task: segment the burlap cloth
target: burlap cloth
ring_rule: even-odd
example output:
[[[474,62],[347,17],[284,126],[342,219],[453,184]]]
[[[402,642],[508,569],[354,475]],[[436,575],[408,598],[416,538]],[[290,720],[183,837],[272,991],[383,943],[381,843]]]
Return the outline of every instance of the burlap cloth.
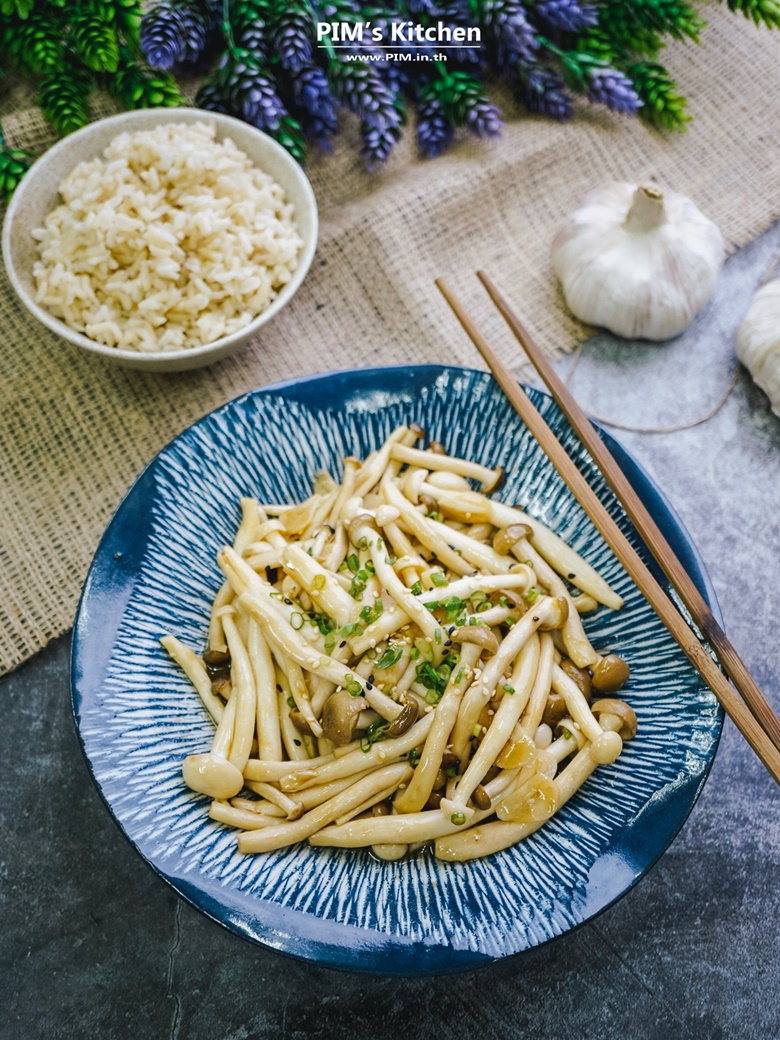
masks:
[[[475,353],[432,285],[438,274],[447,278],[513,369],[520,372],[520,355],[472,273],[479,265],[491,273],[550,351],[569,351],[586,331],[565,313],[549,264],[549,243],[561,219],[585,191],[607,179],[651,179],[690,195],[721,228],[731,250],[745,243],[780,217],[780,33],[758,29],[719,7],[710,9],[701,47],[671,45],[665,61],[687,95],[694,120],[686,134],[662,135],[639,123],[582,105],[569,126],[522,115],[508,102],[503,139],[489,142],[467,140],[433,163],[415,159],[411,132],[381,175],[368,175],[358,158],[354,127],[347,118],[333,155],[313,162],[309,170],[320,208],[321,230],[318,254],[300,293],[249,348],[209,369],[174,375],[154,375],[120,369],[74,351],[26,316],[3,275],[0,287],[0,525],[0,668],[10,670],[72,624],[79,592],[98,540],[118,502],[141,469],[171,437],[201,415],[250,388],[327,369],[426,362],[477,363]],[[0,112],[9,143],[41,151],[54,140],[23,87],[13,87],[3,95]]]

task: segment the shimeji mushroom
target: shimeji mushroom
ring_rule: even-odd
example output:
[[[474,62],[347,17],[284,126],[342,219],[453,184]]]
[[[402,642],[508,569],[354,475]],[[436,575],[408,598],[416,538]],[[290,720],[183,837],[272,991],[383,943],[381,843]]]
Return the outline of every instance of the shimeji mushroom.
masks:
[[[288,793],[296,792],[315,785],[331,781],[391,762],[406,755],[413,749],[424,743],[433,722],[433,714],[423,715],[406,733],[398,737],[375,743],[366,752],[360,748],[350,751],[320,765],[312,766],[310,762],[300,763],[300,769],[296,763],[291,763],[292,768],[277,781],[281,789]]]
[[[387,504],[395,506],[398,510],[404,525],[417,539],[424,546],[445,566],[455,573],[462,575],[473,573],[474,568],[451,548],[448,541],[442,537],[430,522],[418,512],[393,481],[383,479],[381,486],[382,494]]]
[[[470,478],[482,483],[484,492],[488,493],[497,490],[504,478],[504,471],[501,466],[491,469],[475,462],[438,452],[421,450],[394,443],[389,456],[396,461],[429,470],[444,471]]]
[[[452,675],[439,702],[434,708],[432,725],[413,777],[407,787],[399,792],[394,801],[397,812],[416,812],[422,810],[429,798],[455,721],[463,694],[472,680],[474,668],[483,649],[476,645],[469,645],[463,648],[458,672]]]
[[[628,680],[630,671],[627,663],[617,655],[609,654],[601,659],[593,669],[592,685],[600,692],[608,693],[617,692]]]
[[[546,562],[529,541],[531,530],[527,524],[513,524],[498,531],[492,542],[499,552],[513,553],[517,559],[527,560],[531,565],[541,584],[553,595],[566,600],[569,607],[567,617],[561,629],[561,634],[569,656],[580,667],[586,667],[599,661],[600,655],[595,651],[586,635],[580,618],[575,608],[570,594],[565,584],[554,570]]]
[[[467,819],[456,816],[455,820],[440,810],[428,810],[420,812],[402,813],[356,819],[340,826],[329,826],[310,836],[309,843],[316,846],[357,847],[402,843],[412,846],[419,843],[431,841],[444,835],[449,835],[461,831]],[[485,793],[492,805],[499,799],[514,779],[514,774],[501,774],[485,786]],[[475,811],[471,820],[479,822],[492,814],[492,809]]]
[[[354,544],[364,540],[369,550],[376,574],[383,587],[407,617],[415,622],[423,634],[432,640],[436,640],[436,633],[439,632],[438,643],[442,641],[441,630],[438,622],[419,599],[413,595],[401,581],[387,560],[384,543],[373,518],[366,514],[360,514],[352,522],[350,528],[350,537]]]
[[[235,716],[229,759],[242,773],[250,755],[256,723],[256,693],[254,677],[248,652],[237,629],[234,608],[228,607],[222,618],[223,628],[231,658],[231,677],[233,688],[231,703],[236,703]]]
[[[463,774],[457,782],[449,799],[453,812],[463,811],[511,736],[530,695],[537,673],[540,654],[539,638],[533,633],[517,655],[510,681],[503,685],[504,694],[489,727]]]
[[[404,782],[411,774],[412,770],[408,763],[398,763],[377,769],[357,781],[344,791],[306,813],[296,821],[279,823],[258,830],[238,833],[238,850],[244,853],[253,853],[275,850],[308,838],[331,821],[348,812],[352,808],[363,805],[374,795]]]
[[[282,747],[276,699],[274,666],[271,653],[267,643],[257,622],[250,618],[247,645],[251,665],[255,680],[257,704],[257,728],[258,758],[268,760],[278,760],[282,758]]]
[[[241,770],[228,759],[233,732],[237,701],[234,696],[228,703],[215,733],[210,752],[186,756],[182,768],[182,776],[185,783],[191,790],[205,794],[212,798],[226,800],[238,794],[245,782]]]
[[[475,522],[491,522],[497,529],[524,524],[531,529],[531,541],[538,553],[552,569],[572,582],[576,587],[612,609],[621,609],[623,601],[600,575],[570,546],[552,530],[519,509],[487,498],[478,492],[462,492],[454,493],[437,487],[429,481],[422,489],[436,500],[442,513],[457,519]]]
[[[446,588],[446,599],[458,598],[467,599],[475,592],[509,592],[515,589],[523,591],[531,584],[525,568],[509,574],[476,574],[450,581]],[[408,624],[410,618],[400,606],[392,605],[384,609],[382,615],[374,622],[365,628],[363,634],[352,639],[352,650],[359,655],[376,646],[380,642]],[[439,602],[443,597],[442,588],[434,587],[413,598],[419,604],[427,605]],[[393,569],[398,570],[398,562]]]
[[[545,820],[534,820],[530,822],[514,823],[499,821],[487,823],[483,826],[476,826],[458,834],[450,833],[438,839],[435,844],[435,854],[438,859],[453,861],[464,861],[489,855],[512,846],[538,829]],[[556,813],[570,799],[597,767],[599,763],[593,753],[593,746],[587,742],[553,781],[555,788]],[[606,711],[601,717],[605,733],[609,732],[622,745],[621,739],[614,730],[623,725],[623,719]]]
[[[502,642],[498,653],[487,663],[464,696],[452,737],[453,751],[463,760],[469,746],[469,738],[478,722],[482,710],[492,698],[499,682],[524,645],[539,628],[543,631],[560,627],[566,616],[566,603],[562,600],[550,597],[541,597],[520,620],[516,622]]]
[[[189,648],[172,635],[166,635],[159,640],[161,644],[175,662],[180,666],[198,694],[203,704],[215,723],[219,723],[224,712],[224,704],[212,691],[212,681],[202,660]]]
[[[359,716],[367,706],[366,700],[361,696],[354,696],[344,688],[330,695],[325,703],[321,718],[323,734],[336,745],[346,745],[353,739]]]

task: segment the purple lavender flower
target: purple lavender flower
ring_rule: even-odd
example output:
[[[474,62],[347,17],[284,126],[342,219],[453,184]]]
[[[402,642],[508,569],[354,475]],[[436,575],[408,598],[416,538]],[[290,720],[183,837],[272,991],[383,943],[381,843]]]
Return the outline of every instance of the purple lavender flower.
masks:
[[[327,123],[335,123],[337,104],[330,91],[324,70],[313,64],[308,64],[297,70],[291,77],[293,96],[297,105],[312,117],[320,119]]]
[[[388,159],[393,147],[400,137],[400,126],[387,126],[382,128],[363,122],[360,129],[361,143],[360,151],[369,172],[376,172]]]
[[[517,55],[517,59],[532,60],[534,52],[540,47],[535,29],[528,23],[525,10],[519,0],[484,0],[482,7],[483,23],[494,35],[500,48]]]
[[[165,0],[142,17],[140,32],[140,43],[142,51],[149,65],[154,68],[168,70],[182,61],[187,50],[186,29],[181,10]]]
[[[605,104],[612,110],[630,115],[634,115],[642,103],[635,90],[631,81],[624,74],[609,67],[597,67],[590,71],[587,91],[588,97],[592,102]]]
[[[335,114],[331,117],[326,115],[318,116],[302,117],[302,124],[307,139],[320,148],[327,152],[332,150],[330,139],[339,131]]]
[[[336,96],[350,109],[371,125],[381,128],[396,126],[400,123],[401,117],[396,105],[396,98],[375,69],[367,63],[344,61],[340,61],[333,68],[331,86]]]
[[[311,15],[301,4],[298,8],[294,6],[282,11],[275,22],[272,38],[274,50],[283,68],[289,71],[297,71],[305,64],[311,62],[313,53],[312,42],[314,33]]]
[[[479,137],[493,137],[500,136],[502,123],[500,110],[481,96],[469,103],[466,118],[466,126]]]
[[[231,10],[231,18],[234,41],[237,46],[253,52],[258,58],[263,59],[267,58],[271,48],[267,4],[251,0],[238,6],[235,10]],[[222,0],[212,0],[221,7]]]
[[[288,114],[277,94],[274,82],[254,55],[245,51],[235,51],[223,64],[219,74],[220,85],[232,111],[247,122],[259,129],[273,131],[278,129],[282,118]]]
[[[196,95],[195,102],[196,106],[205,110],[217,112],[223,114],[232,114],[228,101],[221,91],[219,85],[215,83],[207,83],[202,86]]]
[[[526,73],[520,81],[520,91],[527,108],[530,112],[539,114],[565,122],[570,118],[572,110],[572,102],[560,77],[550,69],[536,66]]]
[[[576,0],[541,0],[536,9],[537,13],[547,22],[554,27],[563,31],[576,32],[595,26],[598,20],[598,13],[596,7],[589,4],[581,4]]]
[[[454,126],[446,117],[438,100],[434,96],[420,101],[417,110],[417,143],[420,156],[427,159],[432,159],[443,153],[452,143],[454,136]]]

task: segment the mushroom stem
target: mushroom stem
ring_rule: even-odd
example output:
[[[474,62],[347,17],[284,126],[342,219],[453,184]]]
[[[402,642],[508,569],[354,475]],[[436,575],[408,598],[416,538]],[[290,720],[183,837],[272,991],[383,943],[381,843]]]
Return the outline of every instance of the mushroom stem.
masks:
[[[454,728],[452,740],[454,753],[463,761],[469,746],[469,738],[478,722],[481,711],[492,697],[500,679],[525,644],[537,630],[560,623],[563,601],[549,597],[542,597],[511,629],[502,642],[498,653],[487,663],[464,696],[458,718]]]
[[[510,847],[539,829],[545,821],[540,820],[527,823],[492,822],[480,827],[473,827],[467,831],[442,837],[435,845],[435,854],[438,859],[460,862],[483,857]],[[574,757],[553,782],[556,790],[556,812],[560,810],[582,785],[599,764],[591,756],[590,745],[586,744]]]
[[[239,769],[229,761],[227,757],[232,739],[237,703],[235,695],[228,703],[214,735],[210,752],[186,756],[182,768],[182,777],[186,785],[192,790],[224,801],[238,794],[243,786],[243,777]]]
[[[457,457],[396,444],[391,448],[391,459],[428,470],[447,471],[476,480],[483,484],[483,488],[486,493],[495,489],[503,477],[503,470],[499,467],[494,470],[477,463]]]
[[[462,696],[472,680],[474,669],[482,649],[473,645],[463,646],[460,666],[464,672],[456,683],[452,677],[433,713],[433,722],[421,756],[410,783],[395,797],[394,806],[398,813],[418,812],[424,807],[431,793],[458,711]]]
[[[201,659],[189,648],[172,635],[166,635],[160,639],[160,643],[174,661],[180,666],[198,694],[204,706],[217,725],[224,714],[224,704],[212,691],[212,681]]]
[[[366,752],[359,749],[340,756],[312,770],[305,763],[302,771],[296,770],[294,764],[287,775],[279,780],[279,787],[286,792],[295,792],[319,784],[349,776],[370,768],[376,768],[401,757],[424,742],[433,722],[433,713],[421,717],[404,735],[376,743]]]
[[[232,743],[228,758],[237,769],[242,772],[250,756],[256,721],[256,694],[254,678],[248,652],[239,634],[234,615],[226,614],[221,618],[231,657],[231,678],[234,690],[231,700],[236,702],[236,711]]]
[[[540,649],[539,638],[533,634],[518,653],[509,685],[514,692],[504,694],[491,724],[480,743],[466,770],[457,783],[450,799],[458,805],[466,805],[509,739],[532,690],[539,665]]]
[[[254,675],[256,691],[258,758],[273,761],[282,759],[282,747],[275,686],[275,674],[271,652],[256,619],[250,619],[248,643],[248,649],[252,671]]]
[[[442,564],[457,574],[465,575],[473,572],[474,568],[451,548],[448,541],[440,535],[426,518],[420,515],[396,485],[390,480],[383,480],[381,487],[383,496],[388,504],[395,506],[405,527],[417,538],[419,542],[432,552]]]
[[[603,729],[599,724],[592,712],[585,697],[577,684],[558,664],[554,664],[552,671],[552,689],[564,698],[568,712],[578,725],[587,739],[595,743],[603,733]]]
[[[411,767],[404,762],[378,769],[354,783],[351,787],[306,813],[298,821],[275,824],[258,831],[243,832],[238,835],[238,848],[241,853],[255,853],[275,850],[308,838],[321,828],[354,807],[363,804],[375,794],[405,781],[412,773]]]

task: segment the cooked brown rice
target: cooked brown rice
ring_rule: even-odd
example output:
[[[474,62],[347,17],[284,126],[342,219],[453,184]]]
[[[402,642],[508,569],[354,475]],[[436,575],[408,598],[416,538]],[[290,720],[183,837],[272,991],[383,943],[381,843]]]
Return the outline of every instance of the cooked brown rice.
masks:
[[[295,271],[303,244],[282,188],[228,139],[217,143],[214,125],[206,123],[170,125],[116,136],[101,158],[80,163],[59,187],[63,202],[47,217],[44,227],[35,231],[40,257],[33,267],[38,303],[76,330],[105,345],[144,352],[172,351],[204,345],[245,327],[273,301]]]

